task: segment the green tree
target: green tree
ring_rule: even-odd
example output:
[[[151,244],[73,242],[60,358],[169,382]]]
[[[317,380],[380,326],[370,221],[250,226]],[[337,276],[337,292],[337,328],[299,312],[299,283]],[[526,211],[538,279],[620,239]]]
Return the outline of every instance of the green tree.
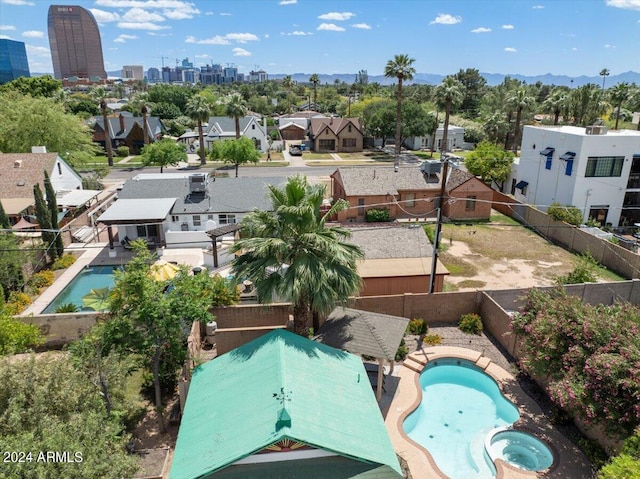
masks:
[[[187,161],[188,159],[185,149],[185,145],[174,141],[168,138],[163,139],[163,140],[144,146],[141,151],[141,155],[142,163],[146,166],[159,166],[162,174],[164,166],[175,166],[181,161]]]
[[[5,305],[0,304],[0,356],[9,355],[25,352],[30,348],[40,345],[44,342],[44,337],[39,328],[35,325],[26,323],[19,319],[14,319]],[[3,297],[0,303],[5,302]],[[5,295],[0,291],[1,296]]]
[[[484,181],[490,184],[494,182],[502,187],[503,183],[507,180],[510,174],[514,158],[514,153],[506,151],[495,144],[487,141],[479,142],[474,151],[465,158],[465,165],[468,171],[474,175],[481,176]]]
[[[326,221],[349,205],[343,200],[337,200],[326,213],[321,212],[326,187],[322,185],[309,185],[305,177],[290,177],[285,187],[268,186],[273,211],[255,211],[242,220],[242,238],[232,246],[232,253],[243,253],[234,259],[232,268],[237,278],[246,276],[254,282],[260,301],[264,303],[281,298],[293,302],[294,318],[294,332],[307,337],[312,320],[316,325],[319,315],[327,314],[339,303],[358,293],[361,283],[356,267],[356,261],[364,256],[359,247],[345,241],[349,235],[349,230],[340,226],[327,226]]]
[[[153,109],[153,114],[164,120],[167,119],[176,119],[181,116],[181,112],[179,108],[175,105],[171,103],[164,102],[156,103]]]
[[[47,171],[45,169],[44,174],[44,180],[45,192],[47,207],[50,213],[52,230],[53,229],[59,230],[58,213],[58,209],[55,191],[54,190]],[[54,242],[55,246],[55,253],[54,257],[61,257],[64,253],[64,246],[61,231],[54,232],[55,238]]]
[[[21,251],[19,239],[11,233],[3,231],[0,235],[0,250],[2,253],[0,256],[0,286],[4,292],[6,298],[11,291],[19,291],[24,284],[23,265],[29,262],[31,258],[30,251]]]
[[[560,115],[564,113],[565,117],[569,104],[569,96],[565,90],[557,88],[553,90],[550,96],[548,96],[542,104],[543,111],[554,115],[554,125],[558,124]]]
[[[189,101],[186,106],[186,113],[191,119],[197,122],[199,139],[199,153],[201,165],[206,165],[206,159],[203,132],[203,122],[207,122],[210,114],[210,108],[207,99],[200,95],[194,95]]]
[[[293,87],[293,81],[290,75],[286,75],[282,80],[282,85],[286,92],[286,98],[288,106],[288,112],[291,113],[291,102],[290,98],[291,94],[291,90]]]
[[[2,204],[1,200],[0,203],[0,229],[9,229],[11,228],[11,224]]]
[[[311,84],[312,82],[314,95],[313,97],[314,109],[316,108],[317,100],[317,85],[320,81],[319,75],[315,73],[310,76],[309,80]]]
[[[243,137],[238,139],[232,140],[217,141],[213,143],[210,152],[210,159],[213,161],[221,160],[226,163],[231,163],[235,165],[235,176],[238,177],[238,173],[239,165],[249,163],[257,163],[260,157],[260,153],[256,148],[252,140],[246,137]]]
[[[623,83],[619,83],[612,88],[609,89],[609,93],[611,100],[616,108],[616,118],[615,125],[614,129],[618,130],[618,126],[620,117],[620,112],[622,104],[629,98],[630,94],[630,85],[624,81]]]
[[[416,61],[405,54],[394,55],[394,59],[388,61],[385,67],[384,72],[385,77],[398,79],[397,93],[396,122],[395,141],[395,166],[398,166],[400,151],[401,153],[402,103],[402,88],[404,80],[411,81],[416,71],[412,65]]]
[[[225,107],[225,112],[226,116],[234,119],[235,125],[236,139],[240,139],[240,119],[245,117],[247,114],[247,108],[246,103],[240,95],[236,94],[233,94],[227,99]]]
[[[41,232],[43,242],[45,246],[46,252],[49,255],[51,259],[55,259],[56,252],[54,246],[55,234],[52,230],[50,211],[48,210],[39,184],[37,182],[33,187],[35,203],[35,212]]]
[[[99,104],[102,116],[103,124],[104,136],[105,150],[107,154],[108,164],[109,167],[114,167],[112,141],[109,122],[108,120],[107,101],[108,95],[104,87],[96,87],[91,90],[90,93],[93,99]]]
[[[420,137],[429,135],[437,129],[437,121],[435,117],[426,111],[418,104],[408,100],[403,103],[402,112],[402,124],[401,129],[402,133],[401,142],[403,143],[406,138],[411,137]]]
[[[43,75],[45,76],[33,77],[20,77],[11,81],[0,87],[0,91],[14,90],[24,95],[28,95],[34,97],[42,97],[53,98],[58,92],[62,91],[62,82],[54,79],[49,75]]]
[[[605,81],[606,77],[610,75],[610,70],[606,68],[604,68],[599,72],[599,76],[602,76],[602,88],[604,91],[605,87]]]
[[[463,99],[460,105],[463,117],[474,119],[478,117],[481,99],[485,92],[486,88],[486,81],[477,69],[468,68],[465,70],[460,69],[454,76],[463,86]]]
[[[435,94],[436,102],[440,108],[444,108],[445,112],[445,119],[443,128],[442,149],[443,153],[447,151],[448,131],[450,116],[452,107],[458,106],[463,101],[463,85],[452,76],[447,76],[440,85],[436,86]]]
[[[148,101],[156,105],[160,103],[174,105],[178,111],[176,117],[181,115],[185,112],[186,105],[193,92],[191,88],[181,85],[177,85],[162,83],[153,86],[147,90],[148,97]],[[156,116],[160,116],[154,108],[154,113]]]
[[[535,98],[530,95],[526,87],[521,87],[515,91],[507,99],[508,104],[512,106],[516,111],[516,117],[513,147],[514,154],[517,151],[521,134],[520,128],[523,111],[532,107],[535,103]]]
[[[84,99],[71,100],[66,104],[66,108],[72,113],[78,115],[82,115],[84,119],[86,117],[96,116],[100,114],[100,110],[98,106],[91,100],[86,98],[82,98]]]

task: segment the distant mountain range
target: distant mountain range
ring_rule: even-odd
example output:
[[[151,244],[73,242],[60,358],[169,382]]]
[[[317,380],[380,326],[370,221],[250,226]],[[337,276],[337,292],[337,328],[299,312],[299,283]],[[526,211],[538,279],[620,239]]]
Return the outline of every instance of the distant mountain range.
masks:
[[[543,84],[560,86],[579,87],[589,83],[594,83],[602,86],[602,77],[597,75],[572,77],[564,75],[545,74],[532,76],[515,74],[481,73],[488,85],[493,86],[501,84],[506,76],[520,80],[528,84],[534,84],[539,81]],[[608,76],[605,81],[605,86],[609,87],[624,82],[640,84],[640,73],[629,71],[615,75]],[[356,77],[355,73],[345,74],[319,74],[320,84],[332,84],[336,81],[348,83],[353,83]],[[417,73],[412,83],[437,85],[441,83],[445,75],[422,73]],[[269,75],[269,79],[281,79],[288,75],[295,81],[299,83],[308,83],[311,73],[296,73],[290,74],[278,73]],[[383,75],[369,75],[368,79],[370,83],[376,82],[382,85],[388,85],[395,83],[395,79],[388,78]],[[121,70],[106,72],[111,77],[120,77]],[[32,76],[41,76],[52,73],[32,73]]]

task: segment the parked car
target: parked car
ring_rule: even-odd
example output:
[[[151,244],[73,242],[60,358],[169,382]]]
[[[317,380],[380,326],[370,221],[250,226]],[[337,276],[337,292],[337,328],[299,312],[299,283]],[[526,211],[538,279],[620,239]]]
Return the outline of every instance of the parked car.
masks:
[[[296,146],[291,146],[289,149],[289,154],[293,156],[302,156],[302,151],[300,147]]]

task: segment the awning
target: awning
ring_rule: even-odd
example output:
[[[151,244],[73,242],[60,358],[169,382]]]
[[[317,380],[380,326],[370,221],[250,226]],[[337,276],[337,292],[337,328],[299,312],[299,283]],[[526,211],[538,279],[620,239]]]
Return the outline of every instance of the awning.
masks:
[[[69,209],[66,208],[62,210],[64,211],[60,211],[59,210],[57,219],[58,223],[69,213]]]
[[[0,202],[1,202],[6,214],[10,216],[18,216],[34,204],[34,200],[32,196],[31,198],[3,198]]]
[[[555,148],[549,147],[546,148],[540,151],[540,155],[547,156],[554,154]]]
[[[177,198],[155,198],[153,199],[120,199],[114,202],[101,216],[97,218],[97,222],[101,222],[105,224],[136,224],[148,222],[163,222],[169,214]]]
[[[12,229],[17,230],[19,230],[31,228],[35,229],[38,225],[39,224],[30,223],[27,219],[23,218],[21,218],[19,222],[12,226]]]
[[[521,181],[516,184],[515,188],[518,189],[522,190],[528,186],[528,182],[524,181]]]
[[[566,161],[574,159],[576,154],[574,152],[568,151],[561,156],[560,155],[560,160]]]
[[[59,207],[71,207],[75,208],[83,205],[95,198],[102,192],[98,190],[61,190],[56,195],[56,201]]]

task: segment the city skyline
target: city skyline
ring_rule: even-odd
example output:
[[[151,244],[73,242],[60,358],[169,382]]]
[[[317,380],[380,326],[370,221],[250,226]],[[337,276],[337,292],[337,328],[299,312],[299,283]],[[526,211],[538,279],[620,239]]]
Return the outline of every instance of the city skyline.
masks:
[[[50,5],[77,5],[91,11],[99,25],[107,71],[119,70],[124,65],[142,65],[145,71],[150,67],[173,66],[187,57],[197,66],[208,64],[234,64],[242,74],[260,68],[271,74],[294,73],[348,74],[365,69],[371,75],[382,74],[386,62],[396,54],[405,53],[416,60],[414,66],[418,73],[451,74],[465,68],[477,68],[481,72],[530,75],[596,75],[605,67],[612,75],[640,69],[640,0],[543,1],[539,0],[473,2],[469,1],[367,1],[243,0],[231,2],[168,0],[81,0],[67,3],[42,0],[0,0],[0,37],[25,42],[31,71],[41,73],[53,72],[47,33],[47,11]]]

